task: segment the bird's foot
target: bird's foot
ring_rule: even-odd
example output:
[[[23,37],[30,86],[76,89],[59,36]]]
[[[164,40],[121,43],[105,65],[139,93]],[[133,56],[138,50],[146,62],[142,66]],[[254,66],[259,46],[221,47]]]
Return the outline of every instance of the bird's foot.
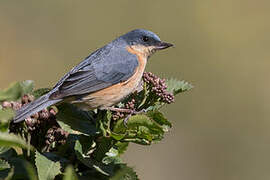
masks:
[[[133,115],[144,113],[147,111],[145,109],[138,111],[131,109],[118,108],[112,107],[108,107],[106,108],[105,109],[116,112],[124,113],[129,114],[125,117],[124,122],[124,124],[127,128],[127,123],[130,117]]]
[[[125,118],[124,120],[124,124],[127,128],[127,123],[130,117],[133,115],[144,113],[147,111],[144,109],[139,111],[131,110],[131,114],[130,112]]]

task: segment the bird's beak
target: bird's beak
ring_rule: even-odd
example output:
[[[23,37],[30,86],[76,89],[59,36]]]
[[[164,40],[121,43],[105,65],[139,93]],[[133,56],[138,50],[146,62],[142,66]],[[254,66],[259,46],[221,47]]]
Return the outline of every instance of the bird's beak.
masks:
[[[173,46],[173,44],[165,42],[160,42],[156,44],[154,48],[156,50],[160,50],[168,48]]]

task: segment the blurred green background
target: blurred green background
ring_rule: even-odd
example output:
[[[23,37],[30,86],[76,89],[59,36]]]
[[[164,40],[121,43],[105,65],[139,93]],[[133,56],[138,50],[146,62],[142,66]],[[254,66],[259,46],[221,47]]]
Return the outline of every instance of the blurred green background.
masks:
[[[100,1],[80,0],[49,0],[45,1],[27,0],[0,0],[0,88],[6,87],[13,81],[31,79],[35,81],[37,88],[53,86],[68,70],[79,62],[91,52],[122,34],[136,28],[144,28],[154,31],[165,41],[174,43],[176,47],[156,54],[150,59],[147,70],[164,77],[173,77],[190,81],[195,86],[193,90],[177,97],[175,104],[168,106],[164,111],[174,126],[161,143],[148,146],[131,145],[124,157],[125,161],[136,169],[141,179],[158,180],[168,179],[201,180],[270,180],[270,86],[269,82],[270,52],[270,1],[264,0],[177,0],[171,1],[151,0],[147,1],[137,0]]]

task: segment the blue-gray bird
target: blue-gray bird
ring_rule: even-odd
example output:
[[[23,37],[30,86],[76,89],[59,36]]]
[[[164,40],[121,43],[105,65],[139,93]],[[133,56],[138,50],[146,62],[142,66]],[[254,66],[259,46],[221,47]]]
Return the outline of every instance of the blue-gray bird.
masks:
[[[118,103],[130,94],[135,91],[140,83],[148,59],[155,51],[167,48],[173,46],[170,43],[162,42],[158,36],[152,32],[141,29],[136,29],[123,35],[101,48],[95,51],[86,58],[63,77],[54,87],[51,91],[32,102],[27,104],[17,111],[14,120],[15,123],[20,122],[34,114],[49,106],[63,102],[68,102],[87,110],[99,108],[100,109],[109,109],[113,111],[120,111],[125,112],[125,109],[114,108],[112,106]]]

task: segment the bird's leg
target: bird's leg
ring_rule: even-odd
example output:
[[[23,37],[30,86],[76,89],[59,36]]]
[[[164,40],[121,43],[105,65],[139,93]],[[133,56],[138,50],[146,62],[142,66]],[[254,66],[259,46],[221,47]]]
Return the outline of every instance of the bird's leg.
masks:
[[[124,120],[124,125],[127,126],[127,123],[129,119],[132,115],[140,114],[141,113],[145,113],[146,111],[147,110],[143,109],[139,111],[131,110],[132,112],[129,114],[127,116]]]
[[[133,115],[139,114],[141,113],[145,113],[146,111],[145,109],[138,111],[130,109],[121,108],[109,107],[105,107],[107,108],[102,108],[104,109],[116,112],[127,113],[128,113],[127,117],[125,117],[124,122],[125,126],[127,126],[128,119]]]
[[[104,109],[116,112],[128,113],[132,113],[134,111],[130,109],[121,108],[109,107],[105,107],[107,108],[102,108]]]
[[[115,112],[119,112],[131,114],[138,114],[146,112],[146,110],[145,109],[138,111],[130,109],[120,108],[111,107],[107,107],[102,109],[113,111]]]
[[[129,119],[132,115],[133,114],[128,114],[123,121],[125,126],[126,127],[127,127],[127,123]]]

